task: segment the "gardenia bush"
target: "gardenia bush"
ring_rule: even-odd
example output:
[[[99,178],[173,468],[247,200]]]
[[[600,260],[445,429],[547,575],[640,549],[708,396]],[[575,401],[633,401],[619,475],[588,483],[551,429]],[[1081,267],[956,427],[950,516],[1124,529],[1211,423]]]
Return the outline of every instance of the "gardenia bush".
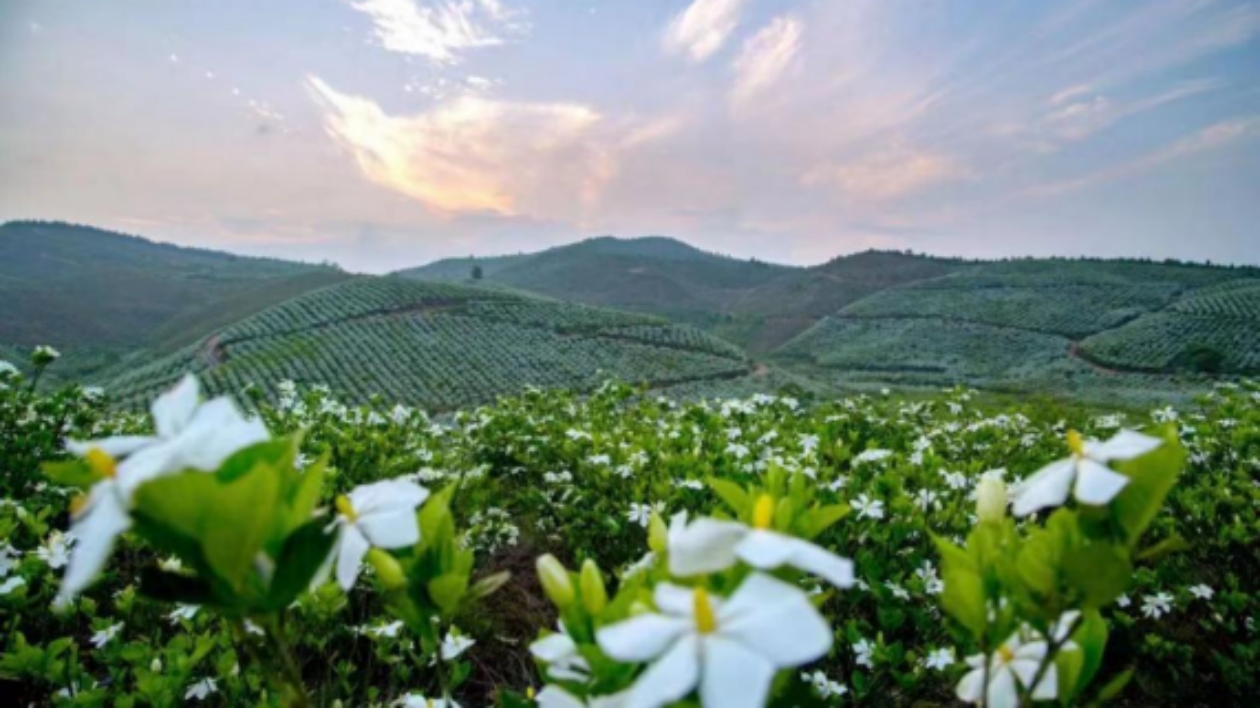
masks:
[[[1104,415],[1076,409],[993,409],[961,389],[927,401],[861,397],[805,404],[782,396],[684,405],[611,384],[587,398],[536,391],[439,421],[387,401],[351,409],[318,388],[283,384],[269,403],[256,391],[241,392],[247,409],[226,398],[204,400],[191,376],[156,399],[146,417],[110,413],[102,394],[74,387],[48,395],[37,391],[38,375],[56,360],[41,349],[30,380],[0,363],[0,536],[0,616],[5,633],[0,676],[23,704],[108,705],[244,704],[285,705],[721,706],[962,703],[997,707],[1038,704],[1243,702],[1256,689],[1257,473],[1260,469],[1260,386],[1224,385],[1193,410]]]

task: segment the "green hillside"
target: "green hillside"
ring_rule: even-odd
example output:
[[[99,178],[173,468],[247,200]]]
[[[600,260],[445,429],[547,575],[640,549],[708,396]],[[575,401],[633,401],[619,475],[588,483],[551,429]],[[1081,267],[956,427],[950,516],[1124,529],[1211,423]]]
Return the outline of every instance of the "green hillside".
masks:
[[[55,370],[66,376],[89,375],[121,360],[126,354],[141,348],[178,346],[198,338],[216,324],[230,322],[275,303],[347,277],[332,268],[176,246],[83,226],[50,222],[12,222],[0,226],[0,296],[7,305],[0,312],[0,349],[15,353],[43,343],[59,348],[67,359]]]
[[[758,375],[739,348],[694,329],[639,314],[610,311],[494,289],[384,277],[360,277],[291,299],[219,330],[176,353],[130,369],[106,386],[125,405],[140,405],[187,371],[198,372],[211,392],[239,392],[251,383],[272,394],[280,381],[327,385],[353,402],[376,396],[433,410],[447,410],[479,403],[532,386],[589,390],[610,377],[658,388],[688,384],[723,382]]]
[[[956,273],[883,290],[852,303],[777,350],[774,359],[822,378],[845,383],[965,384],[1018,392],[1042,392],[1097,399],[1118,398],[1139,401],[1182,398],[1205,387],[1203,374],[1255,372],[1259,347],[1254,303],[1255,269],[1118,261],[1027,260],[977,265]],[[1190,355],[1205,348],[1220,352],[1218,368],[1209,371]]]
[[[757,353],[767,352],[849,303],[883,288],[951,273],[968,267],[960,261],[909,255],[896,252],[868,252],[842,257],[814,268],[791,267],[730,258],[701,251],[676,240],[660,237],[625,239],[602,237],[533,254],[473,259],[449,259],[418,268],[401,271],[397,275],[416,279],[468,282],[474,266],[481,266],[484,282],[501,284],[573,302],[654,314],[701,327]]]

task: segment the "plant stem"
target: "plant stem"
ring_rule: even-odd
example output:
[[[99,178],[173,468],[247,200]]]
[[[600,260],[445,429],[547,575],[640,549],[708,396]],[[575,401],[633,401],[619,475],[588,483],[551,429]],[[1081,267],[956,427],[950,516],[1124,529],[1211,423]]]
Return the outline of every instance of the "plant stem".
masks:
[[[1061,640],[1056,639],[1053,635],[1047,638],[1047,650],[1030,684],[1024,687],[1021,699],[1021,705],[1032,705],[1032,693],[1041,681],[1063,646],[1069,642],[1071,637],[1083,622],[1083,615],[1076,618],[1063,634]],[[1056,629],[1052,625],[1051,630]]]
[[[264,634],[276,656],[279,673],[278,677],[286,690],[288,705],[294,708],[308,708],[312,705],[305,688],[301,673],[289,649],[284,629],[283,613],[277,618],[270,618],[264,624]]]

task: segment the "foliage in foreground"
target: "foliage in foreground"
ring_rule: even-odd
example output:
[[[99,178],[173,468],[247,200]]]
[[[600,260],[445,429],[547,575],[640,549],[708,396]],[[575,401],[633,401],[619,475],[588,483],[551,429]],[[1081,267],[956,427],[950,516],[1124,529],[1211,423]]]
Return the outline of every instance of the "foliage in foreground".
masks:
[[[73,388],[47,397],[5,368],[1,396],[0,619],[6,637],[0,673],[27,700],[82,705],[172,705],[187,701],[255,703],[433,704],[654,705],[677,699],[709,705],[765,696],[785,705],[983,701],[995,706],[1044,699],[1082,703],[1117,696],[1135,703],[1241,702],[1255,690],[1257,564],[1260,388],[1222,388],[1193,411],[1156,410],[1150,420],[1097,417],[1047,421],[1031,410],[980,411],[962,390],[929,401],[853,398],[803,408],[790,399],[770,397],[692,405],[632,397],[630,389],[610,385],[586,399],[539,391],[435,423],[413,409],[346,408],[319,390],[290,389],[253,424],[238,414],[239,447],[199,468],[186,458],[137,486],[127,515],[133,523],[98,581],[59,614],[49,612],[67,567],[93,551],[96,536],[65,534],[67,507],[78,527],[93,507],[68,503],[78,490],[131,474],[133,456],[100,456],[112,435],[153,435],[187,453],[168,421],[106,415],[98,394]],[[684,657],[700,644],[707,658],[692,671]],[[97,442],[75,447],[84,456],[67,460],[66,440]],[[1139,443],[1106,449],[1086,437]],[[1114,433],[1123,427],[1147,430],[1142,440]],[[194,432],[200,404],[181,418]],[[532,558],[539,556],[540,588],[532,580]],[[319,583],[328,562],[338,582]]]

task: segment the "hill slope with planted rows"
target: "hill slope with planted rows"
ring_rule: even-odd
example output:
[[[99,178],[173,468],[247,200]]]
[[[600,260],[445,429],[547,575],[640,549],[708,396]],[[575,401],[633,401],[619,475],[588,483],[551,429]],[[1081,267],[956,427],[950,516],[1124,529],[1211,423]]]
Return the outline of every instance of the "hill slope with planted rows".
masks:
[[[354,402],[380,395],[384,400],[441,411],[479,403],[532,386],[589,390],[609,378],[661,388],[711,382],[726,382],[754,375],[753,369],[740,349],[692,328],[641,315],[609,311],[497,290],[396,278],[361,277],[294,298],[221,329],[193,345],[116,376],[106,389],[124,405],[140,405],[188,371],[198,373],[209,391],[235,393],[252,384],[273,395],[280,381],[325,385]]]
[[[822,377],[854,383],[900,383],[935,386],[961,383],[1018,392],[1038,391],[1097,398],[1178,399],[1202,389],[1209,374],[1252,374],[1260,363],[1258,282],[1255,269],[1118,261],[1025,260],[991,264],[883,290],[852,303],[778,349],[776,359]]]

